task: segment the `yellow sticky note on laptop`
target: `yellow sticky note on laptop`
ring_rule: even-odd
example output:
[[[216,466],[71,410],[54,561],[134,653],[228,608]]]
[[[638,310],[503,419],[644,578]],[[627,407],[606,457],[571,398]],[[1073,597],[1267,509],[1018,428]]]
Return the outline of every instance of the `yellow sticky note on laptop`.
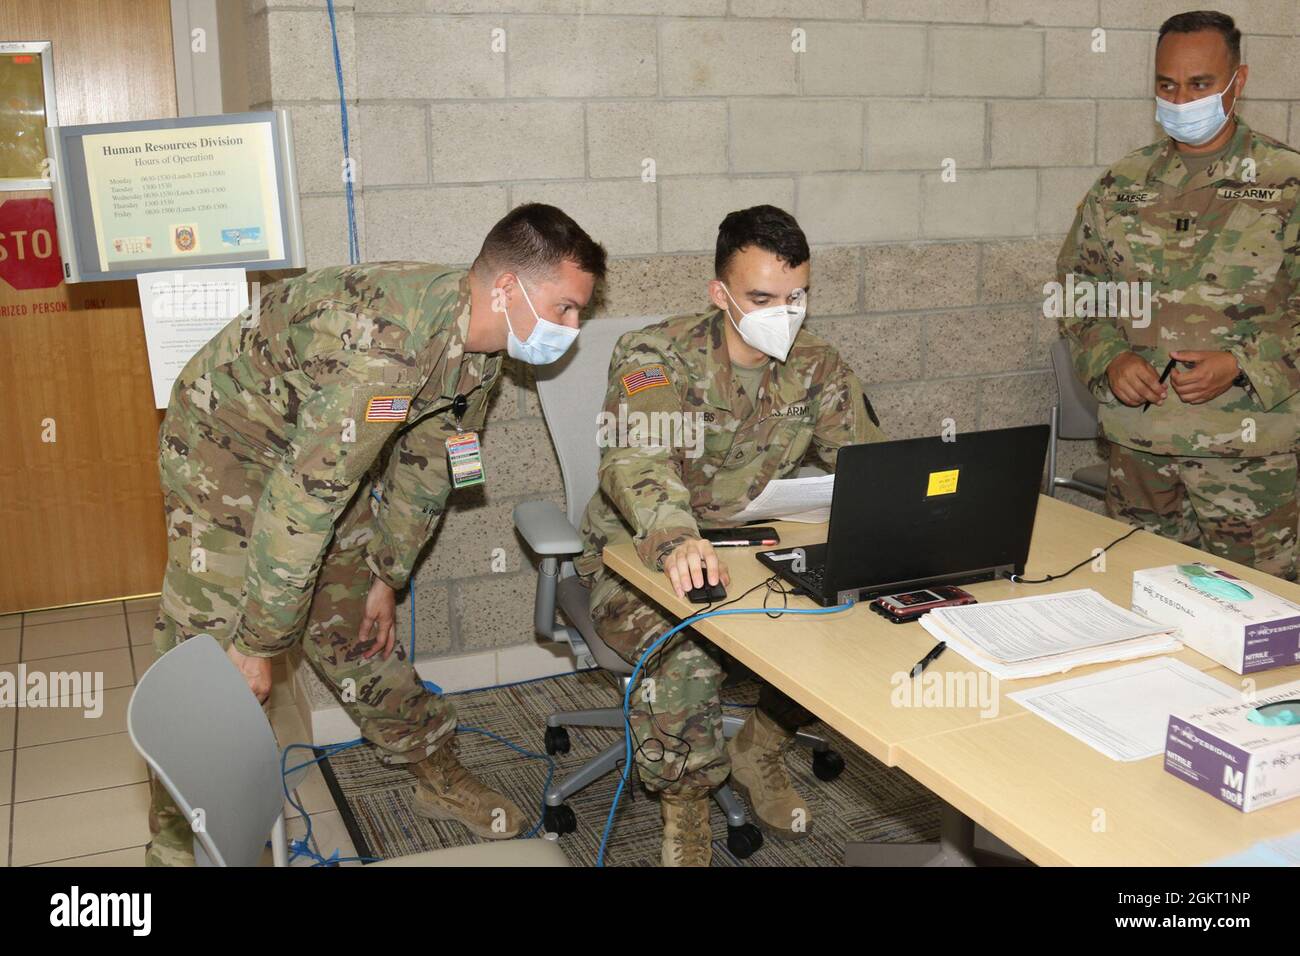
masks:
[[[956,493],[958,483],[959,469],[952,469],[944,471],[932,472],[929,475],[926,497]]]

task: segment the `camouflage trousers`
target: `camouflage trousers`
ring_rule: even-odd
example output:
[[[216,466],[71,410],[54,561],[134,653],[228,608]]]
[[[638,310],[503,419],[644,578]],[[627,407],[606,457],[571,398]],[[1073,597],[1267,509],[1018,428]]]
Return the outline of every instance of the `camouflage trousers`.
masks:
[[[649,659],[631,693],[629,715],[636,761],[642,782],[652,792],[705,793],[726,782],[731,769],[725,747],[719,691],[730,659],[707,640],[688,627],[674,636]],[[635,663],[654,641],[679,622],[617,576],[598,572],[590,603],[593,624],[600,638],[629,663]],[[816,717],[781,692],[764,683],[756,706],[791,734]]]
[[[168,558],[153,644],[160,655],[193,635],[210,634],[227,649],[240,616],[241,594],[254,514],[267,474],[262,465],[197,432],[207,425],[174,421],[170,414],[163,427],[161,473],[166,511]],[[398,642],[388,658],[362,656],[370,647],[357,639],[372,576],[363,555],[373,535],[370,487],[365,483],[339,519],[318,573],[301,645],[302,653],[386,763],[415,763],[432,753],[455,730],[456,718],[452,702],[425,689],[405,648]],[[161,784],[151,776],[150,845],[145,862],[154,865],[193,865],[193,836],[187,821]],[[182,441],[168,442],[167,429],[188,429]],[[202,553],[201,563],[194,560],[195,548]]]
[[[1105,499],[1107,514],[1226,559],[1290,580],[1296,579],[1297,501],[1297,456],[1293,454],[1251,458],[1202,458],[1153,455],[1112,443],[1110,447],[1109,476]]]

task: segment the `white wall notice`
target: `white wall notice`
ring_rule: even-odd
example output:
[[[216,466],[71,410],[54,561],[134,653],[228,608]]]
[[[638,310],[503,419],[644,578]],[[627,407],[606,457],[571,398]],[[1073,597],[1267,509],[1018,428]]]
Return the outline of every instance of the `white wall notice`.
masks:
[[[250,299],[245,270],[241,268],[182,270],[139,274],[137,279],[154,391],[156,408],[167,408],[173,383],[190,358],[233,318],[248,307]]]

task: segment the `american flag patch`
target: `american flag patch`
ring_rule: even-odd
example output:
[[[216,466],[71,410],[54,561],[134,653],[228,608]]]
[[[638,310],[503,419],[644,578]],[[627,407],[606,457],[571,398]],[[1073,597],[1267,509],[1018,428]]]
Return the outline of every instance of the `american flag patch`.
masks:
[[[660,365],[649,365],[641,368],[636,371],[623,376],[621,380],[627,395],[631,396],[640,391],[656,387],[665,386],[670,384],[664,367]]]
[[[411,396],[377,396],[370,399],[366,407],[365,422],[401,422],[405,421],[410,408]]]

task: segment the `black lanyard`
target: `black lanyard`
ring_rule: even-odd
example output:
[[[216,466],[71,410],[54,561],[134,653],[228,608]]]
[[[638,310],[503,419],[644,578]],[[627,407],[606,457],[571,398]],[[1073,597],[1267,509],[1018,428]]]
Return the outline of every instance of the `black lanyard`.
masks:
[[[469,397],[482,388],[484,384],[481,382],[468,392],[451,397],[447,396],[439,396],[443,400],[447,400],[449,404],[436,409],[429,414],[435,415],[451,410],[458,427],[461,420],[469,407]]]

